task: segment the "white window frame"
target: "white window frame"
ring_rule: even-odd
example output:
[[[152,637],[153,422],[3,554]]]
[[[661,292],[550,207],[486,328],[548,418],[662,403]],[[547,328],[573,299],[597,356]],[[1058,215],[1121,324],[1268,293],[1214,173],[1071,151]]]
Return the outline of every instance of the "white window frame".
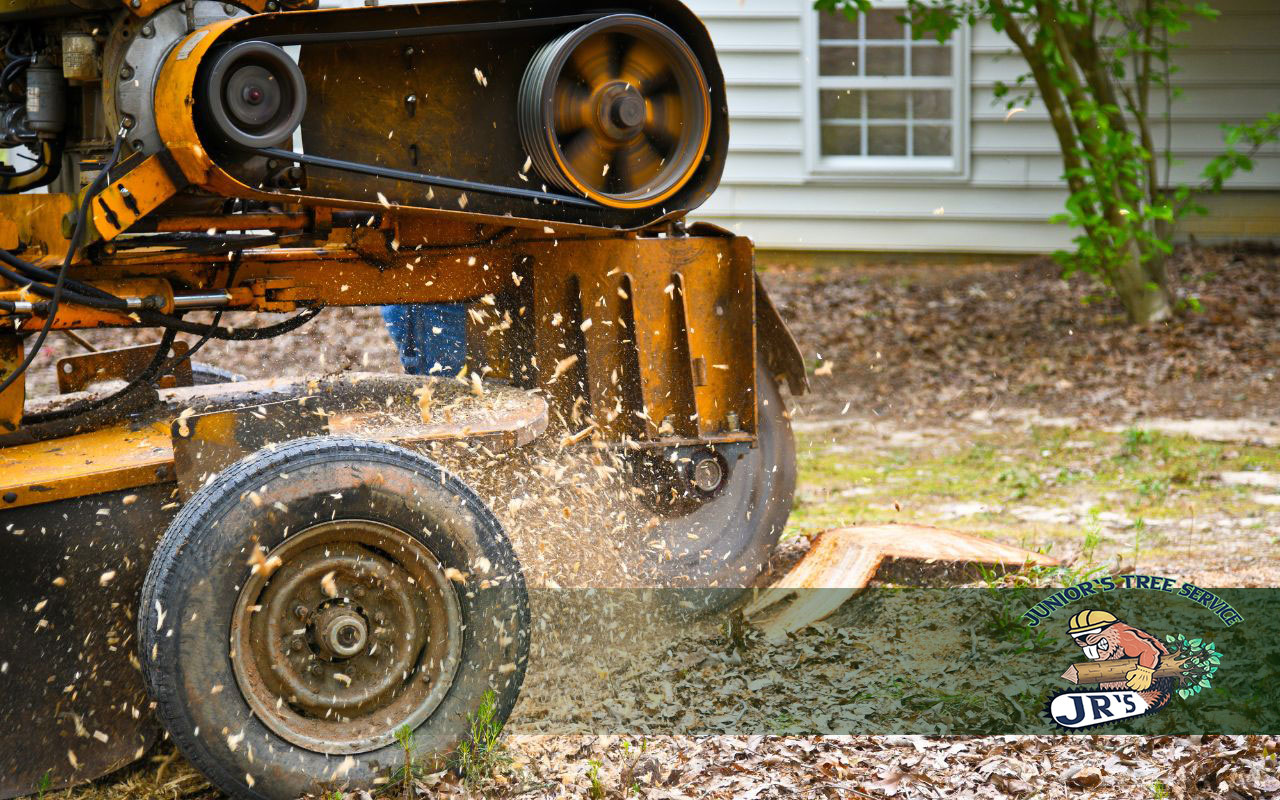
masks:
[[[819,74],[819,22],[821,13],[807,3],[803,39],[805,68],[804,97],[805,159],[810,179],[844,182],[881,181],[891,177],[895,182],[953,180],[968,179],[970,162],[969,133],[970,129],[969,26],[965,22],[952,34],[953,56],[952,75],[933,78],[830,76],[824,77]],[[949,89],[952,93],[952,155],[933,157],[894,156],[830,156],[822,154],[820,90],[833,89]],[[880,8],[904,8],[903,0],[877,0],[875,5]]]

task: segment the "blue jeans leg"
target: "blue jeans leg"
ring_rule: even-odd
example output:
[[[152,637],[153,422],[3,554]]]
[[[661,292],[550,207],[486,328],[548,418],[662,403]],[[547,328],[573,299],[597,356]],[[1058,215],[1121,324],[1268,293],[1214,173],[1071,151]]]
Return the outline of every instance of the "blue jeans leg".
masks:
[[[413,375],[441,374],[454,376],[464,367],[466,356],[466,306],[459,304],[417,304],[385,306],[381,310],[389,333],[396,345],[406,373]]]

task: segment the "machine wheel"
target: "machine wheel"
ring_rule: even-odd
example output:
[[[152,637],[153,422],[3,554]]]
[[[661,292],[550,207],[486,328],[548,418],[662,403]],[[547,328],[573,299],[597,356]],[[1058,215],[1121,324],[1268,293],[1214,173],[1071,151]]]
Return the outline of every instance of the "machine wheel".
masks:
[[[442,766],[468,731],[468,718],[492,689],[499,720],[506,721],[520,689],[528,656],[529,603],[519,563],[497,519],[466,485],[424,457],[391,445],[327,436],[297,441],[250,456],[218,475],[195,494],[169,526],[151,565],[142,592],[139,633],[143,670],[159,718],[185,756],[221,790],[237,799],[288,800],[326,788],[370,787],[404,764],[397,730],[412,729],[416,763]]]
[[[245,376],[225,369],[201,362],[193,362],[191,366],[194,386],[216,385],[228,383],[242,382],[246,380]]]
[[[688,514],[663,520],[660,529],[672,557],[655,560],[654,568],[663,585],[692,588],[682,596],[683,605],[706,611],[721,609],[735,602],[742,592],[732,591],[750,586],[767,565],[792,509],[796,479],[795,442],[779,387],[760,356],[757,360],[757,391],[758,443],[731,466],[727,483],[717,495]]]

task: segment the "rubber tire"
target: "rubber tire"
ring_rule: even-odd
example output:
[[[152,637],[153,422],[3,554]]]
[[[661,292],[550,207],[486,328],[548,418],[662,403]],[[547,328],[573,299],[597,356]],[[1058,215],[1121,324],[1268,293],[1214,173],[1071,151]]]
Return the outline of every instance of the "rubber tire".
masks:
[[[253,454],[218,475],[194,495],[173,520],[158,547],[143,586],[138,628],[143,673],[160,721],[185,757],[225,794],[246,800],[289,800],[318,791],[345,758],[303,750],[278,737],[256,718],[238,688],[228,648],[231,620],[254,534],[268,551],[283,540],[287,524],[294,533],[329,518],[356,518],[389,523],[423,540],[445,568],[453,567],[469,575],[480,556],[490,560],[492,586],[483,589],[474,576],[457,588],[464,630],[461,662],[451,688],[433,714],[415,731],[416,761],[441,767],[468,730],[467,714],[475,712],[486,690],[495,690],[498,719],[505,721],[517,698],[527,665],[530,627],[527,590],[516,556],[496,517],[466,485],[423,456],[390,445],[340,437],[304,439]],[[356,762],[335,785],[368,789],[404,763],[398,743],[354,757]],[[244,732],[243,745],[230,749],[227,736]],[[370,469],[379,479],[367,480]]]
[[[784,530],[793,505],[796,480],[796,454],[794,437],[778,385],[760,356],[757,360],[758,420],[757,445],[732,467],[728,484],[720,494],[691,513],[663,520],[660,527],[674,556],[668,560],[654,560],[654,571],[665,586],[691,589],[679,593],[679,605],[702,612],[717,611],[733,604],[764,570]],[[699,538],[690,541],[688,533],[695,532]]]
[[[244,382],[247,378],[240,374],[202,362],[192,362],[193,385],[199,386],[216,385],[230,383]]]

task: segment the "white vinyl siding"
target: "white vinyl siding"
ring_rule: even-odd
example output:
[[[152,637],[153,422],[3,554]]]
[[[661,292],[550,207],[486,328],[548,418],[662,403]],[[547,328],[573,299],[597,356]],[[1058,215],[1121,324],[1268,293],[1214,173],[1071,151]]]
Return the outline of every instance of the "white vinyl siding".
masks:
[[[1072,231],[1046,221],[1064,208],[1061,157],[1044,108],[1037,102],[1009,118],[1004,104],[993,102],[996,81],[1010,81],[1026,69],[1005,36],[980,23],[969,30],[964,60],[967,90],[960,154],[967,162],[958,173],[926,174],[897,169],[885,174],[816,168],[814,87],[817,17],[808,0],[688,0],[712,32],[726,77],[732,127],[729,158],[722,187],[695,216],[750,236],[766,248],[869,251],[1048,252],[1068,244]],[[1208,160],[1222,150],[1222,124],[1248,121],[1280,108],[1280,3],[1273,0],[1213,0],[1223,14],[1217,21],[1196,21],[1177,52],[1183,96],[1175,101],[1172,140],[1174,182],[1194,182]],[[1280,146],[1270,145],[1256,157],[1254,171],[1235,178],[1226,194],[1207,203],[1219,214],[1188,220],[1185,229],[1207,238],[1280,238]],[[1154,135],[1163,144],[1165,126],[1157,119]]]

